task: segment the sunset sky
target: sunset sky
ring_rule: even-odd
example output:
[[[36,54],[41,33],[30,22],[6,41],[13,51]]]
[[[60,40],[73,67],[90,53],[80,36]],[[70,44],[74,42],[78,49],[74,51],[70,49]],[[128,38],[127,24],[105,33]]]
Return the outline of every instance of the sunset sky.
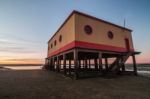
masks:
[[[73,10],[77,10],[108,21],[123,26],[125,18],[126,22],[126,27],[132,29],[133,31],[132,33],[135,50],[143,52],[137,58],[137,63],[150,63],[150,0],[0,0],[0,64],[6,64],[29,63],[44,63],[44,59],[47,55],[47,42],[49,39],[56,31],[68,16]]]

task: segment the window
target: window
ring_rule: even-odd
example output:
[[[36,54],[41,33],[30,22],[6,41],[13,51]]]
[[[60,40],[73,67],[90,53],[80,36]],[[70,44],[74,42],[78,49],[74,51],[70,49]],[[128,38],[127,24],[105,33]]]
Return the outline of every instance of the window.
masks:
[[[113,39],[114,36],[112,32],[110,31],[109,30],[107,34],[108,38]]]
[[[54,44],[56,47],[57,42],[55,39]]]
[[[63,41],[62,40],[62,35],[60,35],[59,38],[59,42]]]
[[[85,25],[84,29],[85,33],[89,35],[92,34],[92,27],[89,25]]]

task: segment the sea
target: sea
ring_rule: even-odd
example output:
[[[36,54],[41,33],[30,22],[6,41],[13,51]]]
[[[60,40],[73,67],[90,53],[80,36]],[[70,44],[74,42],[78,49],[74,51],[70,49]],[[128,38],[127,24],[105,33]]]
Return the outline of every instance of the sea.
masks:
[[[11,70],[42,70],[43,65],[42,67],[42,65],[38,65],[34,66],[35,65],[30,65],[24,66],[26,65],[18,65],[16,66],[12,65],[14,66],[7,65],[9,66],[5,65],[3,65],[1,66],[0,64],[0,71]],[[149,77],[150,77],[150,64],[139,64],[138,63],[137,68],[138,75]],[[133,66],[129,64],[127,65],[126,66],[126,70],[131,71],[133,70]]]

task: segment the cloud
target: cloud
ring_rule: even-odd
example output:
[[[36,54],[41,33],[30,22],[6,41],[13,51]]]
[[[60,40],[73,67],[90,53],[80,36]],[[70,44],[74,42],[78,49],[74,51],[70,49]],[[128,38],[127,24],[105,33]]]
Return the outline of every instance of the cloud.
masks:
[[[0,40],[0,44],[8,44],[6,45],[14,44],[12,42],[4,41]]]
[[[11,58],[13,59],[5,59],[2,61],[42,61],[43,59],[30,58],[26,58],[16,59]]]
[[[35,53],[39,50],[36,50],[36,47],[37,49],[40,43],[32,41],[33,40],[27,40],[20,37],[13,35],[9,35],[8,33],[4,34],[4,32],[1,36],[0,34],[0,52],[4,52],[17,53]]]
[[[5,40],[10,41],[16,43],[23,43],[34,44],[38,44],[41,42],[33,40],[29,40],[27,37],[26,39],[23,37],[21,37],[17,35],[13,34],[13,35],[10,33],[6,33],[0,32],[1,36],[0,34],[0,40]]]
[[[44,59],[28,58],[21,58],[19,59],[11,58],[9,59],[0,59],[0,64],[43,64],[44,63]]]
[[[5,52],[18,53],[36,53],[36,51],[35,50],[22,47],[0,47],[0,52]]]
[[[10,33],[1,33],[0,31],[0,64],[28,64],[33,63],[37,64],[37,63],[41,64],[42,63],[43,65],[44,61],[44,58],[41,57],[44,57],[42,53],[43,49],[42,46],[42,42],[32,40],[28,40],[30,39],[23,37],[25,38],[18,36],[20,35],[14,35]],[[40,58],[42,59],[37,59]]]

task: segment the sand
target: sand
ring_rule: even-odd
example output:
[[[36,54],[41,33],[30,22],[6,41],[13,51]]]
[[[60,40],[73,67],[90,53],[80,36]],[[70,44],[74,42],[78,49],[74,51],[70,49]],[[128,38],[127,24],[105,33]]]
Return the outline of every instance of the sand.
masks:
[[[118,76],[110,78],[102,77],[96,78],[92,78],[76,80],[72,80],[71,78],[63,76],[62,74],[56,73],[51,71],[41,70],[42,69],[36,70],[11,70],[7,69],[9,70],[0,70],[0,99],[150,99],[150,79],[149,77],[139,76]]]

